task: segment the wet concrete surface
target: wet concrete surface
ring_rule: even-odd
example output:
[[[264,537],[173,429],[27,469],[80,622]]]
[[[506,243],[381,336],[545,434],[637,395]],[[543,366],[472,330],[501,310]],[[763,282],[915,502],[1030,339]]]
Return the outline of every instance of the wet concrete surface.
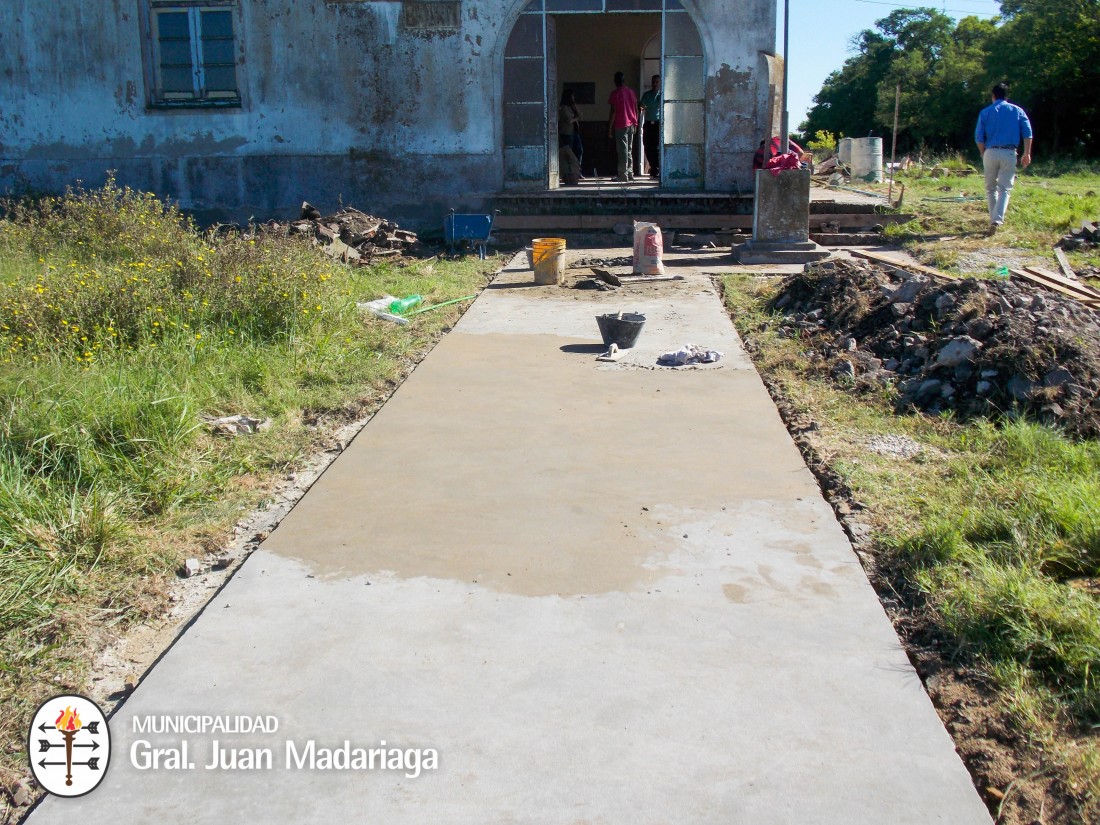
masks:
[[[843,533],[737,339],[711,280],[686,267],[684,280],[603,294],[528,285],[530,273],[513,267],[488,288],[148,676],[112,720],[113,760],[102,787],[81,800],[50,799],[30,822],[374,821],[388,823],[989,823],[989,818]],[[439,765],[431,770],[299,768],[287,749],[293,747],[433,749]],[[142,733],[149,718],[182,715],[277,716],[278,731],[262,734]],[[637,347],[618,364],[595,362],[600,346],[594,315],[619,309],[644,312],[649,320]],[[271,749],[271,769],[207,769],[216,740],[226,747]],[[658,354],[690,342],[725,352],[720,363],[697,369],[657,368]],[[175,748],[186,738],[195,767],[181,770],[139,769],[145,747]]]

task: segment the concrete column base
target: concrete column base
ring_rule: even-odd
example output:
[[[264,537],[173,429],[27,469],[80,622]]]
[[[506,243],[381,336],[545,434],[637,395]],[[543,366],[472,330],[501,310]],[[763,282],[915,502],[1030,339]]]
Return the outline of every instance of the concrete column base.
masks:
[[[807,263],[824,259],[830,256],[831,252],[813,241],[791,242],[764,242],[753,239],[742,244],[734,245],[731,250],[736,263],[749,265],[762,264],[784,264]]]

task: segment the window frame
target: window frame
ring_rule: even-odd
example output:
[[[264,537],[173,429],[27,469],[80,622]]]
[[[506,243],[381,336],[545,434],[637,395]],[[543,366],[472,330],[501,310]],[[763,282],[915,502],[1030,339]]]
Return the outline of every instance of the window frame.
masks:
[[[239,18],[236,0],[144,0],[143,7],[146,37],[148,106],[153,109],[238,108],[242,107],[241,79],[241,44]],[[191,92],[164,91],[164,67],[161,61],[160,15],[186,14],[192,88]],[[232,37],[203,37],[203,16],[204,12],[226,12],[230,14]],[[225,63],[215,64],[206,60],[205,44],[210,41],[231,39],[233,64]],[[214,68],[232,68],[234,91],[209,90],[206,84],[206,70]]]

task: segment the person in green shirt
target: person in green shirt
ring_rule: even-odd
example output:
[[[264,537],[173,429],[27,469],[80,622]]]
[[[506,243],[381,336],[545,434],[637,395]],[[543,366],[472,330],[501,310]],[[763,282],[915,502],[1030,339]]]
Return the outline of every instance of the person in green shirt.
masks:
[[[660,75],[654,75],[651,80],[651,88],[644,93],[639,102],[639,112],[644,116],[643,133],[643,147],[646,159],[648,161],[651,177],[660,178],[660,155],[661,129],[660,125],[661,107]]]

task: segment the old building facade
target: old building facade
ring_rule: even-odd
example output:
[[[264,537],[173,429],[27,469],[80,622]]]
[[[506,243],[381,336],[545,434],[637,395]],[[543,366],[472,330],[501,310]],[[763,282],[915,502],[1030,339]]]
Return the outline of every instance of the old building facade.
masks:
[[[614,71],[624,71],[630,84],[643,89],[654,72],[664,76],[662,189],[743,192],[751,187],[751,156],[758,141],[774,130],[778,62],[774,56],[776,0],[69,0],[13,0],[0,9],[0,190],[57,190],[78,181],[97,186],[112,169],[121,183],[174,198],[201,217],[237,219],[289,214],[305,198],[325,207],[345,203],[410,222],[432,222],[449,207],[484,208],[499,191],[553,189],[557,182],[555,123],[563,83],[577,91],[583,121],[605,128]]]

